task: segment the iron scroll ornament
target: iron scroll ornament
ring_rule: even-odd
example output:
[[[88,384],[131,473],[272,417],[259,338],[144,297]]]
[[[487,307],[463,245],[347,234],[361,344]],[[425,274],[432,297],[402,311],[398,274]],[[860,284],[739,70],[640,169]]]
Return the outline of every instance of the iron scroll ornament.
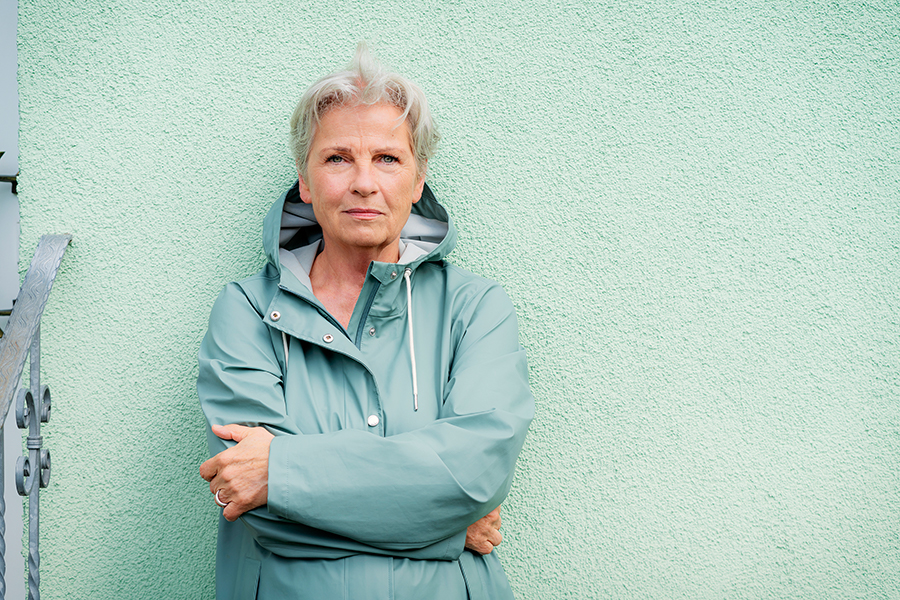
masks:
[[[45,423],[49,421],[51,407],[51,398],[48,386],[40,385],[40,406],[36,407],[34,398],[30,390],[20,388],[16,403],[16,418],[17,426],[21,429],[29,429],[29,434],[26,440],[26,447],[30,456],[20,456],[17,461],[16,468],[16,488],[19,495],[24,496],[30,495],[34,487],[36,477],[40,488],[45,488],[49,485],[51,466],[49,449],[42,449],[42,436],[40,436],[40,423]],[[39,419],[32,419],[35,414],[39,414]],[[40,465],[36,470],[32,465]]]

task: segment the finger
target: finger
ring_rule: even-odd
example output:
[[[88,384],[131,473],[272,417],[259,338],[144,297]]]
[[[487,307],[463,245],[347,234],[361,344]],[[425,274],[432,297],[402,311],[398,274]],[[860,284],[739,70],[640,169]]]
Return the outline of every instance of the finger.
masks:
[[[233,485],[233,481],[229,478],[224,477],[221,471],[209,480],[209,483],[211,493],[215,494],[216,491],[220,491],[220,498],[230,497],[234,497]]]
[[[499,531],[495,530],[492,535],[489,536],[489,540],[492,545],[496,547],[502,543],[503,537]]]
[[[225,488],[219,488],[215,489],[211,489],[215,501],[216,499],[224,504],[228,505],[231,501]],[[224,506],[219,508],[225,508]],[[215,503],[218,505],[218,502]]]
[[[499,529],[501,522],[500,514],[495,511],[490,513],[484,518],[486,523],[491,527],[495,529]]]
[[[217,472],[217,467],[214,462],[214,458],[209,459],[200,465],[199,471],[202,478],[207,481],[211,481],[215,476]]]
[[[222,439],[229,440],[231,439],[231,434],[229,430],[225,426],[221,425],[213,424],[211,427],[212,432],[218,437]]]
[[[226,506],[220,506],[223,515],[229,521],[234,521],[246,510],[239,508],[238,498],[233,489],[226,487],[219,487],[214,494],[214,502],[216,497],[220,501],[215,503],[218,507],[220,502]]]
[[[230,502],[223,510],[223,515],[229,522],[233,522],[239,518],[245,511],[239,508],[235,502]],[[220,499],[223,497],[220,493]]]

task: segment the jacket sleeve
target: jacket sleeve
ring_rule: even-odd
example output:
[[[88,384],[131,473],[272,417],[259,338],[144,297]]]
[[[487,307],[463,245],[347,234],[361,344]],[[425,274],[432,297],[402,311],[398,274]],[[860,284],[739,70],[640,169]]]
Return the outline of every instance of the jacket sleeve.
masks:
[[[461,552],[466,527],[503,502],[509,490],[517,458],[535,407],[528,386],[524,350],[520,347],[514,310],[502,288],[495,285],[484,288],[456,317],[461,324],[439,419],[421,429],[387,437],[351,429],[317,435],[279,435],[271,442],[268,506],[260,520],[259,509],[244,520],[259,543],[273,550],[291,542],[292,529],[283,524],[294,523],[393,553],[427,553],[436,558],[455,558]],[[267,359],[255,358],[274,392],[273,398],[260,400],[258,382],[238,395],[255,404],[248,424],[265,423],[278,434],[283,422],[283,397],[279,399],[280,368],[274,355]],[[205,377],[204,360],[226,352],[209,333],[201,351],[201,388]],[[222,384],[232,391],[250,385],[246,372],[237,372],[243,381]],[[244,370],[247,359],[246,344],[240,355],[224,359]],[[268,338],[257,350],[272,355]]]

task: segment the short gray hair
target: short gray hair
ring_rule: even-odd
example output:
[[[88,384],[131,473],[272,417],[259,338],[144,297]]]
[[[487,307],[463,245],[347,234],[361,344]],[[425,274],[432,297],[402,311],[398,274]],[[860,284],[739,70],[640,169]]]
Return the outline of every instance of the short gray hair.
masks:
[[[378,104],[383,103],[395,106],[403,112],[400,118],[408,123],[411,136],[411,143],[419,175],[424,175],[429,158],[435,153],[439,136],[423,91],[416,84],[399,74],[390,72],[371,56],[365,43],[360,41],[353,58],[345,69],[322,77],[308,88],[294,110],[290,120],[290,131],[289,144],[291,153],[298,165],[301,175],[306,176],[309,154],[316,127],[323,115],[335,107]]]

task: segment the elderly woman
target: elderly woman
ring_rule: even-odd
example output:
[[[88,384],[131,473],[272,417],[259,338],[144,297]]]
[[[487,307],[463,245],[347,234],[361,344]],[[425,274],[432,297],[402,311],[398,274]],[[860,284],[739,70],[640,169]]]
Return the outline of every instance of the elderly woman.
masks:
[[[225,287],[214,306],[200,351],[199,396],[208,422],[211,457],[200,469],[223,512],[218,532],[217,593],[218,599],[495,599],[513,596],[493,547],[501,542],[499,506],[509,491],[517,457],[533,414],[524,351],[519,343],[514,309],[500,285],[455,267],[445,260],[457,240],[454,225],[425,182],[426,167],[438,138],[422,91],[405,78],[385,71],[361,46],[347,70],[324,77],[307,90],[291,117],[291,146],[300,179],[275,204],[264,221],[263,243],[268,261],[257,275]]]

